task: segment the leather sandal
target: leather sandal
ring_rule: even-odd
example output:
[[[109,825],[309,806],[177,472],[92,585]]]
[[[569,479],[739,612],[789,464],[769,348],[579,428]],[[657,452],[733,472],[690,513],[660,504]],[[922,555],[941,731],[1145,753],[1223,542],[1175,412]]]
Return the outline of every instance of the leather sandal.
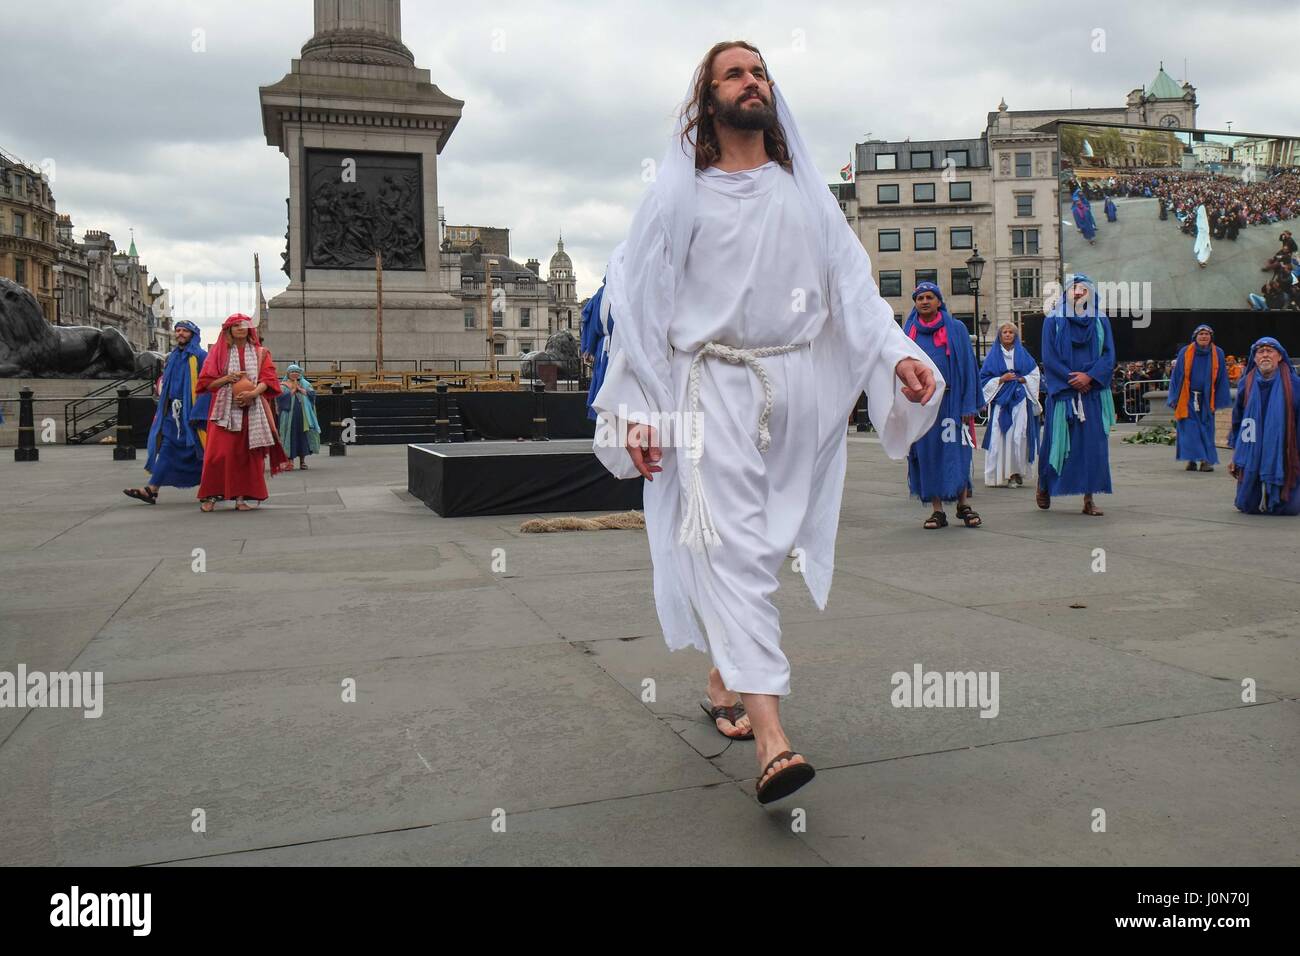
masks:
[[[982,524],[982,520],[979,514],[968,505],[957,506],[956,513],[957,518],[962,521],[966,527],[978,527]]]
[[[758,801],[763,805],[790,795],[815,777],[815,769],[806,760],[802,763],[791,764],[771,775],[763,785],[756,781],[756,793]],[[796,756],[795,752],[786,750],[775,756],[767,765],[759,777],[760,782],[774,765],[782,760],[788,760]]]
[[[1082,510],[1082,514],[1092,516],[1103,516],[1104,512],[1096,507],[1094,502],[1090,500],[1085,500]]]
[[[928,530],[932,530],[948,526],[946,513],[942,511],[934,511],[930,517],[925,520],[923,527]]]
[[[721,718],[726,720],[735,726],[746,712],[743,702],[728,706],[714,706],[706,702],[701,702],[700,706],[714,722],[714,727],[720,735],[732,740],[752,740],[754,736],[752,729],[747,734],[729,734],[718,727],[716,721]]]
[[[135,488],[122,489],[124,494],[129,497],[143,502],[152,505],[156,504],[158,496],[156,492],[149,491],[148,488],[141,489]]]
[[[1046,510],[1050,509],[1051,499],[1049,493],[1040,486],[1036,487],[1035,500],[1036,504],[1039,509]]]

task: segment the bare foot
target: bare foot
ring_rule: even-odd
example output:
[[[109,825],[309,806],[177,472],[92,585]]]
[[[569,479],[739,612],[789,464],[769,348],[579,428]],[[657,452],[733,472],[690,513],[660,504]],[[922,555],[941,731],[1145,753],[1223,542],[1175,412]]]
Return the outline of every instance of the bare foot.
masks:
[[[768,741],[769,747],[759,747],[759,765],[761,776],[757,784],[759,789],[775,774],[788,766],[807,763],[802,754],[795,753],[793,757],[776,761],[771,767],[767,769],[768,762],[778,754],[792,749],[787,738],[783,733],[779,737]]]
[[[201,504],[201,511],[207,513],[214,511],[216,504],[216,498],[203,498]]]
[[[710,672],[708,680],[707,695],[712,706],[732,706],[743,703],[740,696],[726,688],[719,670],[713,667]],[[724,717],[717,718],[716,723],[718,730],[726,736],[734,738],[748,736],[752,731],[749,715],[745,714],[740,717],[734,725]]]

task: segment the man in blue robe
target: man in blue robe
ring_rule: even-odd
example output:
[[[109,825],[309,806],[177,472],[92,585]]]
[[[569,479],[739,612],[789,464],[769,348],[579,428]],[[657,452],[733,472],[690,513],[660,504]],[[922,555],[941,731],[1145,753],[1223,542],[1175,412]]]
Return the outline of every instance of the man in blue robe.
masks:
[[[1223,350],[1213,343],[1213,332],[1210,326],[1202,324],[1194,331],[1193,341],[1176,355],[1171,373],[1167,405],[1174,409],[1177,438],[1176,460],[1187,462],[1186,470],[1212,472],[1219,459],[1215,444],[1215,411],[1228,407],[1231,400],[1229,375]]]
[[[1288,354],[1275,337],[1264,337],[1253,344],[1246,370],[1239,381],[1229,440],[1234,452],[1229,471],[1237,480],[1236,508],[1246,514],[1300,515],[1300,453],[1297,449],[1297,435],[1300,430],[1300,378],[1294,371]]]
[[[604,297],[605,283],[602,279],[602,285],[586,304],[582,312],[580,340],[580,350],[585,355],[591,356],[593,360],[591,381],[587,398],[587,418],[597,420],[598,416],[592,408],[592,402],[603,383],[609,355],[608,348],[609,336],[613,328],[613,320]]]
[[[1052,495],[1084,495],[1083,514],[1101,516],[1093,501],[1093,494],[1112,492],[1108,448],[1109,432],[1115,421],[1111,383],[1115,362],[1115,343],[1108,317],[1101,311],[1094,282],[1085,274],[1075,273],[1043,324],[1042,361],[1046,392],[1043,435],[1039,453],[1039,482],[1035,501],[1040,509],[1049,509]]]
[[[948,526],[943,501],[957,501],[956,516],[968,527],[978,527],[982,522],[980,516],[965,501],[971,490],[970,475],[974,443],[972,431],[977,402],[977,374],[974,354],[966,326],[951,316],[943,302],[939,286],[929,281],[918,284],[912,295],[914,305],[902,329],[934,361],[947,385],[934,426],[911,446],[908,456],[908,480],[910,493],[932,505],[932,515],[923,523],[926,530]]]
[[[1096,226],[1089,201],[1083,193],[1082,186],[1072,194],[1072,210],[1075,224],[1089,243],[1094,243],[1096,232]]]
[[[149,504],[156,504],[160,486],[190,488],[200,484],[206,438],[206,425],[211,398],[209,392],[197,393],[196,384],[207,354],[200,344],[200,330],[193,322],[182,320],[175,323],[173,330],[176,345],[167,358],[160,381],[158,403],[148,439],[148,456],[145,467],[151,474],[150,482],[142,488],[125,488],[123,494]]]
[[[1117,208],[1112,198],[1109,195],[1105,197],[1104,209],[1108,222],[1117,222]]]

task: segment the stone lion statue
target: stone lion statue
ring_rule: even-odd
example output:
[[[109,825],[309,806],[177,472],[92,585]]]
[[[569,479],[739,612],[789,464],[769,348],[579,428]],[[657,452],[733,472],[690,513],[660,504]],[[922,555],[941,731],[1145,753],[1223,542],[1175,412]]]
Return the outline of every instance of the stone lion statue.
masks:
[[[35,297],[25,287],[0,276],[0,377],[139,378],[154,377],[163,357],[155,352],[135,352],[126,338],[117,329],[100,329],[82,326],[53,326],[47,322]]]
[[[570,330],[562,329],[549,336],[543,350],[526,353],[521,364],[521,373],[526,377],[535,377],[534,362],[558,364],[560,371],[560,377],[573,379],[579,376],[581,358],[578,342]]]

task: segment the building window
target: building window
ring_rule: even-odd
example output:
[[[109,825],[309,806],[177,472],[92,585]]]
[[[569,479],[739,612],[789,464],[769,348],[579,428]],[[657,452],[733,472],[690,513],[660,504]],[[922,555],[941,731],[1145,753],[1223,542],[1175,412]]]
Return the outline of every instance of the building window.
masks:
[[[503,311],[496,308],[496,304],[494,301],[491,312],[493,328],[502,328],[504,317]]]
[[[930,151],[912,151],[910,157],[910,169],[928,169],[933,167],[933,159]]]
[[[899,187],[896,183],[889,185],[878,185],[877,190],[877,201],[881,204],[895,204],[899,203]]]
[[[506,347],[504,342],[493,342],[493,351],[495,355],[504,356]]]
[[[1032,154],[1028,152],[1017,152],[1015,155],[1015,174],[1017,178],[1027,178],[1032,176]]]
[[[521,340],[520,347],[521,352],[526,353],[532,352],[534,349],[534,344],[533,340]]]
[[[972,248],[973,242],[973,232],[971,227],[955,227],[950,230],[950,249],[967,249]]]
[[[970,294],[968,268],[953,268],[951,271],[951,294],[956,295],[966,295]]]
[[[875,156],[875,170],[895,170],[897,167],[897,153],[880,153]]]
[[[25,234],[25,214],[13,213],[13,235],[17,237],[23,237]]]
[[[476,324],[475,313],[476,310],[472,308],[465,308],[463,312],[464,322],[464,327],[467,329],[475,328]]]
[[[520,328],[526,328],[530,327],[531,321],[531,309],[528,307],[524,307],[520,309]]]
[[[1016,213],[1017,217],[1033,217],[1033,194],[1016,194]]]
[[[1013,296],[1020,298],[1041,298],[1040,272],[1038,268],[1013,269]]]
[[[26,285],[26,260],[21,258],[15,257],[14,262],[14,277],[16,282],[21,285]]]
[[[901,247],[901,234],[900,230],[881,230],[878,235],[878,250],[884,252],[900,251]]]
[[[960,150],[948,150],[945,158],[953,160],[952,165],[959,168],[964,168],[969,166],[968,150],[962,149]]]
[[[970,182],[953,182],[949,184],[949,200],[953,202],[964,201],[970,201],[972,197]]]
[[[932,251],[936,249],[936,231],[934,228],[914,229],[914,249],[918,251]]]
[[[1037,255],[1039,251],[1038,229],[1012,229],[1012,255]]]
[[[935,187],[933,183],[913,183],[913,202],[919,203],[935,201]]]
[[[885,297],[899,296],[902,294],[901,279],[901,271],[882,271],[880,274],[880,282],[879,286],[880,294]]]
[[[938,284],[938,273],[936,269],[920,269],[915,271],[915,281],[918,286],[922,282],[929,282]]]

